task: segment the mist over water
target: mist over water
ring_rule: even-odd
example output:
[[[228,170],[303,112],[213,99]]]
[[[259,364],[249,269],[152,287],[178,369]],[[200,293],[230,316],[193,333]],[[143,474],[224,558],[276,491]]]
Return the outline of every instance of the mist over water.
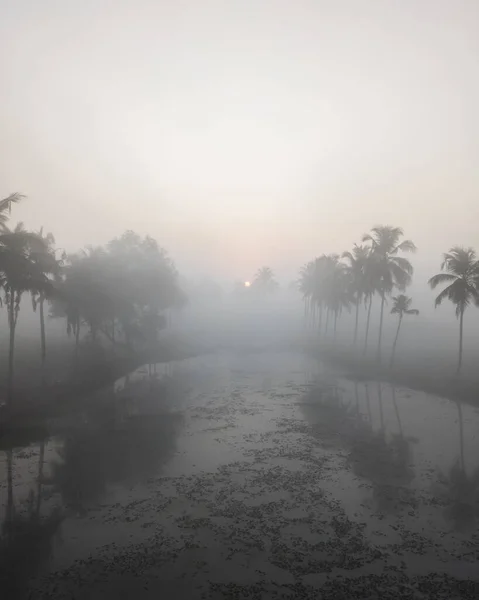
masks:
[[[479,150],[478,3],[468,0],[339,1],[205,0],[201,2],[4,0],[0,18],[0,594],[7,599],[278,599],[453,600],[479,597],[479,344],[478,169]]]

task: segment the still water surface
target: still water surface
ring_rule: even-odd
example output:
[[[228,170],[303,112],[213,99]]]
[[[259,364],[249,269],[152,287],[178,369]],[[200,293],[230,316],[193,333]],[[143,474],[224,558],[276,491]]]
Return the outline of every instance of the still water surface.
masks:
[[[419,598],[420,579],[436,574],[456,580],[478,579],[479,453],[479,411],[475,408],[384,383],[350,381],[301,353],[249,351],[205,356],[160,366],[152,378],[144,367],[100,393],[94,409],[47,422],[47,438],[0,452],[0,518],[2,522],[2,581],[13,597],[118,597],[119,589],[148,599],[163,591],[179,598],[222,597],[235,586],[236,597],[311,597],[320,586],[326,591],[336,577],[349,582],[344,594],[356,592],[366,576],[372,597],[383,597],[397,585],[410,587],[410,598]],[[469,597],[466,592],[449,589],[449,597]],[[436,591],[452,585],[444,580]]]

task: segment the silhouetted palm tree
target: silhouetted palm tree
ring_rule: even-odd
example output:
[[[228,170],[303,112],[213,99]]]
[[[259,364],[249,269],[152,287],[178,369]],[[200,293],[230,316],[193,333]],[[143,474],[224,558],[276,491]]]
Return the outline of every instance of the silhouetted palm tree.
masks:
[[[459,319],[459,353],[456,374],[459,375],[462,366],[463,346],[463,330],[464,312],[467,306],[472,302],[479,304],[479,293],[477,285],[479,276],[479,264],[477,260],[475,251],[471,248],[453,247],[449,252],[445,254],[441,267],[442,272],[430,278],[429,283],[432,289],[444,283],[450,283],[436,298],[435,303],[436,307],[440,305],[444,299],[448,299],[456,306],[456,315]]]
[[[13,388],[14,362],[15,336],[21,300],[24,292],[31,290],[33,285],[38,285],[39,278],[37,273],[33,268],[32,263],[29,259],[29,253],[32,234],[24,229],[23,224],[19,223],[14,230],[9,230],[4,224],[0,236],[0,282],[4,292],[8,316],[9,334],[9,359],[7,377],[7,403],[11,404]]]
[[[344,252],[342,256],[350,262],[346,268],[350,278],[351,290],[351,295],[356,308],[355,315],[354,344],[356,345],[357,341],[359,314],[359,306],[367,291],[366,280],[366,275],[367,263],[370,253],[370,247],[355,245],[352,252]]]
[[[364,298],[367,305],[367,316],[364,343],[363,354],[366,354],[367,350],[369,334],[372,305],[374,294],[378,291],[376,288],[376,283],[374,275],[374,257],[370,252],[364,267]]]
[[[412,299],[401,293],[398,297],[393,297],[393,306],[391,310],[391,314],[396,314],[399,316],[398,325],[394,341],[393,343],[391,356],[390,361],[390,367],[392,367],[394,362],[396,347],[400,330],[401,325],[404,315],[418,315],[419,311],[416,309],[412,309],[410,308],[412,301]]]
[[[315,261],[311,261],[303,266],[300,271],[300,275],[298,283],[298,288],[302,295],[304,303],[304,312],[305,326],[308,325],[311,318],[311,308],[314,301],[315,265]]]
[[[278,284],[275,280],[273,271],[270,267],[264,266],[259,269],[256,274],[253,283],[253,287],[258,290],[270,292],[275,290]]]
[[[381,304],[380,321],[377,350],[377,360],[381,361],[381,349],[385,296],[395,287],[403,291],[411,281],[413,270],[411,263],[405,258],[396,255],[400,252],[413,252],[417,249],[411,240],[400,241],[404,231],[400,227],[378,226],[371,229],[372,233],[363,236],[363,241],[371,242],[371,257],[373,261],[374,277],[377,288],[381,297]]]
[[[351,278],[349,273],[344,264],[340,263],[338,255],[328,255],[329,262],[325,282],[326,287],[325,291],[326,297],[326,304],[328,308],[334,315],[334,340],[336,340],[337,326],[338,318],[341,316],[343,309],[349,310],[353,300],[351,288]]]
[[[49,277],[59,278],[62,262],[56,259],[55,252],[53,246],[55,242],[54,237],[51,233],[44,235],[42,227],[39,232],[31,236],[29,258],[32,263],[36,276],[36,280],[33,284],[31,289],[33,310],[39,307],[40,324],[42,373],[44,376],[44,369],[46,357],[46,344],[45,321],[44,308],[45,300],[52,295],[53,287]]]

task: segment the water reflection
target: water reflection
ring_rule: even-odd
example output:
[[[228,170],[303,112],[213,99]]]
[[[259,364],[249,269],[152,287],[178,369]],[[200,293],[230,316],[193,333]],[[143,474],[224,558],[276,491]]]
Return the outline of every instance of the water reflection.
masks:
[[[179,413],[171,412],[168,407],[165,382],[149,379],[133,380],[129,378],[117,394],[115,403],[105,405],[87,414],[81,426],[73,428],[62,436],[58,445],[57,457],[50,465],[51,476],[44,480],[61,494],[64,506],[82,515],[93,504],[99,501],[110,485],[121,483],[133,484],[157,473],[163,464],[169,460],[175,451],[175,442],[182,424],[182,418]]]
[[[339,440],[341,447],[346,448],[351,469],[356,476],[369,483],[371,508],[379,513],[392,514],[409,513],[418,506],[419,498],[429,494],[433,504],[440,503],[443,507],[443,515],[454,529],[465,530],[472,527],[479,514],[479,467],[469,472],[466,468],[465,426],[462,406],[425,397],[423,403],[411,393],[403,392],[399,399],[397,387],[382,383],[340,381],[327,385],[315,377],[312,387],[302,400],[301,407],[314,432],[325,440]],[[454,427],[454,409],[458,417]]]
[[[29,581],[41,570],[42,566],[49,561],[52,551],[53,539],[59,532],[63,517],[61,509],[57,507],[50,512],[45,518],[41,516],[41,481],[39,477],[36,495],[32,489],[27,500],[26,510],[21,507],[16,507],[13,488],[14,468],[13,451],[9,449],[6,453],[7,469],[7,505],[4,513],[0,541],[0,588],[7,598],[19,598],[24,597],[27,591]],[[40,474],[43,467],[40,461]]]
[[[2,523],[0,539],[0,582],[2,591],[8,589],[7,598],[23,597],[29,581],[47,566],[62,521],[82,517],[101,503],[104,496],[114,493],[117,500],[122,501],[122,491],[157,474],[175,452],[177,438],[183,423],[181,415],[172,410],[179,388],[172,375],[168,380],[131,375],[121,384],[112,385],[98,397],[98,403],[81,413],[50,423],[51,436],[39,444],[0,452],[0,459],[5,465],[5,485],[0,490],[3,495],[0,508]]]
[[[476,526],[476,520],[479,516],[479,467],[477,467],[469,474],[466,469],[464,422],[462,404],[459,400],[456,404],[458,415],[459,453],[457,459],[447,473],[440,471],[436,488],[440,497],[445,505],[444,513],[447,520],[459,531],[465,532]]]

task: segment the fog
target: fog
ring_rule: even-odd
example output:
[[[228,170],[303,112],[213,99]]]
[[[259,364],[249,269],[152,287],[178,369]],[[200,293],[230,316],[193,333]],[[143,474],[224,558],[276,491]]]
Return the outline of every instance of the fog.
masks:
[[[0,12],[0,594],[11,600],[31,598],[244,599],[346,598],[427,600],[479,598],[476,548],[479,534],[479,375],[479,112],[479,3],[474,0],[202,0],[2,0]]]
[[[417,259],[431,272],[449,246],[477,244],[478,83],[476,73],[478,7],[475,1],[382,2],[310,2],[206,2],[121,1],[72,2],[9,0],[2,3],[0,69],[2,78],[0,188],[4,196],[15,189],[30,195],[30,201],[18,209],[18,218],[37,228],[43,225],[56,233],[58,245],[74,252],[86,243],[101,244],[128,228],[157,237],[173,254],[182,272],[212,274],[218,277],[247,278],[261,264],[271,264],[281,277],[292,278],[303,261],[323,252],[341,252],[376,223],[400,224],[420,250]]]

